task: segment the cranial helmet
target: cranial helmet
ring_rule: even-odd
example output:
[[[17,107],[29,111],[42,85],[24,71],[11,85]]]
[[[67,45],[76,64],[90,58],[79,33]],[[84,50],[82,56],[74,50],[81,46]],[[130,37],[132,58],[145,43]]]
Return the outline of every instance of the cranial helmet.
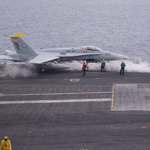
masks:
[[[6,137],[5,135],[4,140],[8,140],[9,139],[7,135]]]

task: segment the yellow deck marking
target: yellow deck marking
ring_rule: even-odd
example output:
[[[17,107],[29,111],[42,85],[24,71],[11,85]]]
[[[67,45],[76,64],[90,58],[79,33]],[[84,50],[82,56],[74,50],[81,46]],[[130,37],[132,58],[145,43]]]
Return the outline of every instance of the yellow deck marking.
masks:
[[[114,111],[114,97],[115,89],[115,85],[113,83],[112,92],[112,100],[111,107],[111,111]]]

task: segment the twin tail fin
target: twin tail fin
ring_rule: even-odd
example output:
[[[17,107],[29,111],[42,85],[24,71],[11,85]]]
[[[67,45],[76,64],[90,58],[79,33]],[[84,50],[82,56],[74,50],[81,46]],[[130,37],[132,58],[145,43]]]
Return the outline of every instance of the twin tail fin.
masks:
[[[14,46],[17,53],[21,55],[27,55],[32,57],[37,55],[38,54],[34,51],[37,49],[35,45],[32,44],[26,36],[26,34],[17,34],[16,36],[12,37],[10,37],[11,40]]]

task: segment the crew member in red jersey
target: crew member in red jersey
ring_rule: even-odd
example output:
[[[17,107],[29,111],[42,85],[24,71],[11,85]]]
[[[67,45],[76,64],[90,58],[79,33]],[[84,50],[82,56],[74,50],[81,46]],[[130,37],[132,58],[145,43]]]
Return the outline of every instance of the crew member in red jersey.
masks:
[[[86,62],[84,62],[82,68],[83,76],[85,76],[87,66]]]

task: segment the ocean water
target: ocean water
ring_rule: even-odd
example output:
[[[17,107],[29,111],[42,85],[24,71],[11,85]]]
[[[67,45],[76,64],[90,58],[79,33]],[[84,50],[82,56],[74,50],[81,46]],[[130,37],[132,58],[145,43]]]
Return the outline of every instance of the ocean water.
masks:
[[[0,55],[6,50],[15,50],[10,40],[10,36],[13,36],[17,33],[26,33],[32,42],[39,48],[62,47],[70,47],[88,45],[93,45],[101,48],[105,50],[119,53],[128,56],[132,62],[140,58],[143,62],[144,61],[150,62],[150,1],[148,0],[80,0],[27,0],[23,1],[15,0],[0,0]]]

